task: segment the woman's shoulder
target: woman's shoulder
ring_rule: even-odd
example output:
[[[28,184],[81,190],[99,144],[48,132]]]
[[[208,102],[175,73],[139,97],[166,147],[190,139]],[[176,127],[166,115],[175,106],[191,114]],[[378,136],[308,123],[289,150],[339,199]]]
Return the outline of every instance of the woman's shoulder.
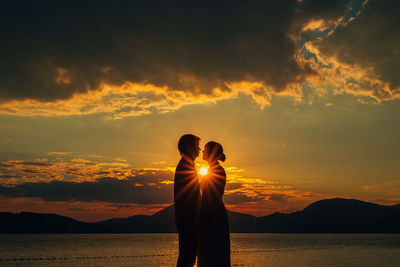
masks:
[[[225,172],[225,170],[219,163],[217,166],[218,170],[219,168],[220,170]]]
[[[214,167],[212,172],[217,176],[222,176],[226,177],[226,173],[224,168],[220,165],[218,165]]]

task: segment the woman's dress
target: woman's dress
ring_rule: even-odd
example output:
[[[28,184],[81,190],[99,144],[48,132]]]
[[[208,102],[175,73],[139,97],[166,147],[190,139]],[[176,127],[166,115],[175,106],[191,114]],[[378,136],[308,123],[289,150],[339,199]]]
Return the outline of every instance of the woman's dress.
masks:
[[[228,215],[222,199],[226,182],[226,174],[223,168],[218,164],[209,169],[201,184],[202,198],[202,203],[200,221],[201,219],[200,240],[198,258],[198,267],[223,266],[230,266],[230,243]]]

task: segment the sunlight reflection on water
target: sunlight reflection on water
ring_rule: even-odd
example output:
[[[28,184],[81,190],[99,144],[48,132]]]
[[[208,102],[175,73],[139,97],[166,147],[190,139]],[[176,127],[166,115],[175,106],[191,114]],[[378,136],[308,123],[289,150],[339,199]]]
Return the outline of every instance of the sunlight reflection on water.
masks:
[[[81,235],[0,235],[0,266],[6,266],[146,266],[174,266],[177,258],[177,234],[85,234]],[[323,235],[317,234],[231,234],[232,266],[374,266],[400,266],[400,235],[360,234],[327,234]]]

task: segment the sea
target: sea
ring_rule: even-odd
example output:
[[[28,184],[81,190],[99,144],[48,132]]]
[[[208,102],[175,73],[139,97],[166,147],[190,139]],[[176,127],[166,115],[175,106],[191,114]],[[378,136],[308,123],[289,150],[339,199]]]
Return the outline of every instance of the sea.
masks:
[[[105,266],[109,267],[118,266],[176,266],[178,243],[177,234],[56,234],[42,235],[0,235],[0,266]],[[231,238],[231,256],[232,266],[380,266],[400,266],[400,234],[248,234],[232,233]]]

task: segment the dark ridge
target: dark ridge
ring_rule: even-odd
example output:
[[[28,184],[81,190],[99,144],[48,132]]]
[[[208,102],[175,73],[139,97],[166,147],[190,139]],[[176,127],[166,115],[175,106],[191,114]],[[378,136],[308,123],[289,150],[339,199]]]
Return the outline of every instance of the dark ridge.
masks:
[[[5,234],[11,234],[15,233],[28,234],[67,233],[101,233],[106,232],[106,229],[100,225],[83,222],[67,217],[54,214],[45,214],[26,212],[17,213],[3,212],[0,215],[0,233]]]
[[[400,204],[389,206],[385,206],[353,199],[346,199],[337,198],[317,201],[300,211],[287,214],[277,212],[267,216],[257,217],[228,210],[231,232],[256,233],[400,233]],[[144,215],[137,215],[125,218],[117,218],[94,223],[85,223],[66,217],[53,214],[43,214],[26,212],[18,213],[0,212],[0,233],[99,233],[172,233],[176,232],[173,206],[171,205],[150,216]]]

